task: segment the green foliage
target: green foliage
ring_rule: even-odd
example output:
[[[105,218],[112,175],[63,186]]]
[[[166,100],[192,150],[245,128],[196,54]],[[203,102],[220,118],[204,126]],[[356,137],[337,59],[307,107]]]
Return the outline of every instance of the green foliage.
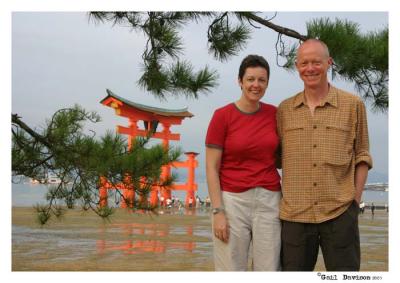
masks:
[[[114,209],[110,207],[102,207],[97,210],[97,214],[101,217],[106,220],[107,219],[109,219],[109,215],[110,216],[114,213]]]
[[[309,38],[319,38],[329,46],[330,54],[334,60],[334,64],[332,68],[332,74],[334,77],[338,75],[347,81],[354,82],[355,86],[365,99],[371,101],[373,109],[383,111],[387,111],[388,105],[388,28],[379,31],[362,34],[357,23],[337,19],[334,21],[327,19],[318,19],[307,24],[308,34]]]
[[[365,34],[361,33],[358,24],[347,20],[344,21],[337,19],[333,21],[328,18],[322,18],[307,22],[308,38],[317,38],[326,43],[329,48],[330,54],[334,61],[332,68],[332,79],[339,78],[354,83],[356,89],[366,101],[371,102],[372,109],[383,112],[387,111],[389,102],[388,99],[388,28],[378,31],[372,32]],[[294,45],[287,47],[280,41],[280,51],[277,55],[286,58],[286,63],[282,66],[290,70],[295,70],[296,51],[299,45]]]
[[[153,94],[160,99],[166,99],[166,95],[176,95],[183,94],[187,97],[191,97],[198,98],[199,93],[205,93],[209,92],[211,88],[216,86],[218,77],[215,71],[213,71],[206,67],[196,73],[192,65],[187,62],[180,61],[179,57],[183,52],[183,47],[182,40],[178,32],[181,27],[192,21],[198,21],[202,18],[206,17],[210,17],[213,13],[205,12],[101,12],[92,12],[88,15],[97,22],[103,22],[107,21],[111,22],[115,25],[129,26],[134,30],[139,31],[145,35],[147,39],[145,49],[142,55],[143,63],[143,73],[138,82],[139,86]]]
[[[84,122],[98,122],[101,118],[94,112],[89,113],[77,105],[73,107],[57,111],[47,123],[47,127],[39,133],[29,128],[18,118],[13,117],[12,168],[13,176],[25,176],[38,180],[42,183],[48,183],[50,176],[55,175],[62,181],[58,184],[50,187],[46,196],[47,206],[36,206],[39,223],[44,224],[53,216],[60,218],[63,214],[62,206],[72,209],[79,202],[84,210],[92,209],[100,216],[106,219],[114,211],[110,208],[99,207],[99,198],[100,176],[106,177],[113,188],[118,198],[124,198],[117,184],[126,183],[126,176],[130,176],[130,181],[135,191],[140,194],[146,196],[153,185],[164,186],[170,185],[172,180],[160,180],[161,167],[177,160],[181,153],[179,149],[172,148],[167,152],[161,145],[147,146],[149,138],[141,138],[136,140],[132,149],[128,152],[126,140],[122,136],[108,132],[97,140],[94,135],[84,134]]]
[[[245,48],[253,28],[261,28],[253,23],[260,24],[278,33],[278,39],[275,45],[278,65],[289,70],[294,70],[296,54],[298,44],[288,45],[281,37],[285,35],[303,41],[308,38],[319,38],[327,43],[335,62],[332,73],[333,78],[338,77],[353,82],[357,90],[363,98],[371,101],[373,109],[386,112],[388,105],[388,29],[364,35],[360,33],[358,24],[348,21],[321,19],[315,20],[307,24],[308,33],[305,37],[294,30],[271,23],[273,18],[265,19],[254,12],[92,12],[88,15],[97,22],[110,22],[114,25],[127,26],[144,34],[147,39],[145,49],[142,55],[143,63],[143,73],[138,83],[142,88],[150,92],[159,98],[166,99],[167,95],[183,95],[187,97],[198,98],[200,93],[208,93],[217,85],[218,77],[217,72],[206,67],[195,73],[194,68],[189,62],[180,60],[184,50],[182,39],[179,35],[179,29],[193,21],[197,23],[204,19],[212,19],[207,31],[208,49],[209,53],[216,59],[223,62],[236,55]],[[279,58],[285,58],[285,63],[280,65]]]
[[[22,131],[16,131],[15,132],[13,128],[12,145],[12,168],[17,168],[18,171],[24,172],[26,176],[38,176],[38,179],[42,179],[45,177],[44,173],[41,169],[40,164],[43,162],[42,157],[42,152],[44,151],[44,147],[40,142],[31,141],[29,137],[26,132]]]
[[[141,87],[153,92],[160,98],[165,99],[166,92],[176,96],[182,94],[189,98],[189,97],[198,98],[199,91],[200,92],[206,93],[211,91],[211,89],[217,85],[218,74],[214,71],[211,71],[207,66],[202,70],[196,73],[193,72],[193,67],[188,61],[178,61],[174,64],[170,65],[169,70],[166,70],[155,61],[151,61],[152,66],[144,67],[144,72],[138,83]]]
[[[227,61],[229,57],[237,55],[239,51],[243,49],[246,45],[247,41],[250,37],[250,31],[249,27],[242,22],[238,25],[233,27],[229,21],[229,13],[225,13],[220,17],[215,19],[213,23],[209,27],[208,31],[209,51],[217,59],[221,61]],[[239,14],[238,17],[240,21],[242,18]]]

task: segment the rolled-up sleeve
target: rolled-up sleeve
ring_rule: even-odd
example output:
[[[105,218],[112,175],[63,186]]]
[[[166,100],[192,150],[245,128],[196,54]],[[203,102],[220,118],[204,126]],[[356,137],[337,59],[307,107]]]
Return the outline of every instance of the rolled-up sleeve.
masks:
[[[371,169],[373,165],[372,158],[369,151],[369,140],[367,120],[366,109],[364,103],[360,100],[358,100],[357,105],[357,123],[355,141],[355,165],[360,164],[358,163],[364,162],[367,164],[369,169]]]

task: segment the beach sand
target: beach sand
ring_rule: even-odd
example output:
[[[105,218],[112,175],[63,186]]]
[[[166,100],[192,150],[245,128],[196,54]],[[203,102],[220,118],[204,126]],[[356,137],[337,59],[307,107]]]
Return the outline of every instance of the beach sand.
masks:
[[[163,215],[149,215],[132,213],[119,208],[109,221],[104,221],[91,211],[69,210],[61,220],[51,220],[48,224],[41,226],[36,223],[34,209],[25,207],[12,207],[12,271],[213,271],[213,265],[210,216],[204,210],[196,215],[170,214],[166,211]],[[359,216],[360,224],[361,250],[362,255],[361,264],[361,271],[388,271],[388,214],[384,211],[377,210],[373,218],[369,210]],[[317,272],[325,270],[321,254],[316,267]]]

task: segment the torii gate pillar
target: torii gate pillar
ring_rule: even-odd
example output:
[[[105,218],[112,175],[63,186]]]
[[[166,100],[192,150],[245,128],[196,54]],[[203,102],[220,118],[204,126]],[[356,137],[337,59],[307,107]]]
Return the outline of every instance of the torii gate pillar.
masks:
[[[147,106],[129,101],[116,95],[107,89],[108,95],[100,102],[104,105],[114,108],[117,115],[125,117],[129,119],[129,127],[117,126],[117,132],[128,135],[128,150],[132,148],[135,138],[139,136],[144,137],[148,136],[149,132],[152,133],[151,138],[161,139],[164,148],[169,150],[169,140],[180,141],[180,134],[171,132],[169,128],[173,125],[180,125],[183,119],[188,117],[190,118],[195,115],[187,111],[187,108],[179,110],[171,110]],[[186,203],[190,195],[194,199],[194,190],[198,189],[194,181],[194,168],[197,167],[197,161],[195,161],[196,154],[187,154],[188,158],[187,162],[187,166],[189,170],[188,181],[183,189],[187,190]],[[151,205],[158,205],[158,193],[161,193],[165,200],[171,197],[171,189],[175,189],[175,186],[169,189],[158,188],[151,191],[150,196]],[[166,180],[171,174],[171,165],[166,165],[162,167],[161,180]],[[128,203],[133,203],[134,197],[134,193],[133,189],[125,188],[124,196],[128,201]],[[139,120],[144,122],[144,129],[139,129],[138,124]],[[158,124],[162,124],[162,131],[157,132]]]

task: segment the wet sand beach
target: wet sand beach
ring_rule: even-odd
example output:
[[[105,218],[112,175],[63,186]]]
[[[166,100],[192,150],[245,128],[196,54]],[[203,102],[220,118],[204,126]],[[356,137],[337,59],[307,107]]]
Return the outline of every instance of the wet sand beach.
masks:
[[[213,271],[213,266],[210,217],[206,211],[170,214],[167,210],[164,214],[156,216],[132,213],[119,208],[109,221],[104,221],[92,212],[84,212],[78,209],[68,211],[61,221],[53,220],[48,224],[41,226],[36,223],[34,209],[27,207],[12,207],[12,271]],[[359,216],[360,226],[362,262],[361,271],[388,271],[388,215],[386,211],[376,210],[373,218],[369,210]],[[317,263],[316,270],[324,270],[321,255]]]

